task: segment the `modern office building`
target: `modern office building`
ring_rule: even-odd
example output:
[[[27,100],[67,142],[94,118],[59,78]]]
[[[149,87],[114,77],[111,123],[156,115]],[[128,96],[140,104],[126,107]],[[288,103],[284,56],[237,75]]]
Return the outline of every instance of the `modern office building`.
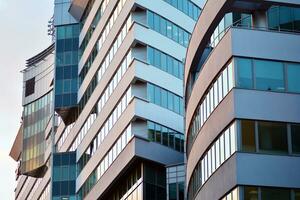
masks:
[[[50,145],[45,145],[38,152],[38,161],[32,161],[27,165],[26,161],[37,158],[35,154],[24,157],[24,152],[18,151],[18,158],[21,162],[21,173],[16,190],[16,199],[51,199],[55,200],[68,199],[96,199],[115,200],[120,199],[175,200],[184,199],[185,178],[184,151],[183,70],[187,47],[202,6],[199,0],[91,0],[55,0],[54,17],[55,37],[52,47],[56,49],[51,55],[55,64],[51,80],[51,97],[50,116],[58,116],[59,120],[52,120],[52,126],[41,127],[41,135],[33,133],[34,137],[50,138]],[[40,140],[33,139],[35,145],[28,147],[23,143],[23,148],[36,148]],[[17,136],[12,152],[15,152],[20,142]],[[26,124],[24,119],[19,134],[24,133]],[[32,64],[34,70],[37,64]]]
[[[188,199],[215,200],[219,199],[232,200],[296,200],[300,199],[300,83],[300,1],[294,0],[208,0],[204,6],[191,38],[186,57],[184,83],[185,81],[186,131],[186,153],[187,159],[186,186]]]
[[[14,160],[18,162],[18,166],[16,170],[16,177],[17,185],[15,191],[15,200],[34,199],[50,199],[49,190],[51,172],[50,167],[50,160],[52,148],[51,141],[51,137],[52,127],[56,127],[57,121],[57,117],[53,117],[53,88],[54,66],[54,43],[47,48],[35,56],[27,60],[26,68],[22,71],[23,75],[23,90],[22,101],[23,109],[21,125],[11,150],[10,155]]]

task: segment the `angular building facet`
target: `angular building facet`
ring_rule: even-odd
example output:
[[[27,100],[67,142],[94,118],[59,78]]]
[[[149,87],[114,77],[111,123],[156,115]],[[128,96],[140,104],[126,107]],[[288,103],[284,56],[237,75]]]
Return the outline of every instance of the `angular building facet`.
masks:
[[[208,0],[204,6],[191,38],[186,57],[184,80],[185,84],[186,130],[186,154],[187,158],[186,185],[188,199],[263,200],[297,200],[300,196],[300,160],[299,155],[300,137],[300,105],[300,34],[300,2],[291,0],[262,0],[258,1],[236,0]]]
[[[202,4],[197,0],[150,0],[54,0],[54,45],[53,64],[51,102],[50,116],[58,116],[56,120],[52,119],[52,126],[41,128],[43,142],[48,141],[44,148],[41,165],[45,166],[43,173],[39,173],[38,179],[30,174],[21,173],[16,190],[16,199],[51,199],[55,200],[68,199],[103,199],[107,200],[128,199],[162,200],[160,199],[179,200],[184,199],[185,177],[184,154],[184,117],[183,94],[184,62],[192,31],[200,14]],[[18,136],[10,154],[15,158],[17,153],[22,156],[21,168],[25,167],[23,152],[18,151]],[[23,133],[26,124],[24,120],[18,135]]]

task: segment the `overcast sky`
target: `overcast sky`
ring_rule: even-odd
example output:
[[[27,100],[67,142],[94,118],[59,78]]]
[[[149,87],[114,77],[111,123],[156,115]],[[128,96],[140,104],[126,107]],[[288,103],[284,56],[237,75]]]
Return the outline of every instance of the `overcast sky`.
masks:
[[[21,103],[22,91],[22,74],[19,72],[24,68],[26,59],[32,57],[51,44],[51,39],[47,34],[47,23],[53,13],[53,0],[0,0],[0,92],[0,178],[0,199],[7,200],[14,199],[14,189],[16,185],[15,176],[16,162],[8,156],[11,147],[20,124],[20,120],[22,109]]]

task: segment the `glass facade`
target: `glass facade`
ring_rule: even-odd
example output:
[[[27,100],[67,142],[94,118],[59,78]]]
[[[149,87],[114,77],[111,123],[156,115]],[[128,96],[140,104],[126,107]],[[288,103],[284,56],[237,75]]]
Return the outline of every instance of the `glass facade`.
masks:
[[[148,130],[148,139],[151,141],[167,146],[180,152],[184,152],[184,136],[183,134],[168,128],[159,124],[149,121],[147,122]]]
[[[153,103],[167,109],[172,111],[178,114],[183,115],[183,98],[173,93],[162,88],[157,86],[150,83],[147,83],[147,97],[150,103]]]
[[[104,26],[103,30],[98,39],[96,43],[93,47],[93,50],[86,60],[84,65],[80,73],[80,78],[81,82],[83,81],[91,66],[99,51],[106,40],[116,20],[127,0],[120,0],[117,5],[112,12],[112,13],[110,17],[107,21],[105,26]],[[104,12],[105,9],[110,0],[106,0],[102,2],[103,8],[100,8],[100,12]],[[83,44],[84,45],[83,47],[85,48],[84,42]],[[123,30],[120,32],[123,33]],[[124,34],[123,39],[125,36]],[[121,43],[121,41],[118,42]],[[126,30],[126,25],[125,28]]]
[[[167,200],[184,200],[185,179],[185,166],[183,165],[176,165],[178,166],[173,166],[167,167],[166,171],[167,179]]]
[[[80,53],[81,55],[84,51],[91,38],[93,33],[97,26],[97,25],[101,18],[104,12],[105,11],[110,0],[105,0],[103,1],[102,1],[92,21],[92,22],[89,27],[80,46]],[[91,2],[87,3],[90,4],[90,3]]]
[[[195,168],[190,179],[188,190],[188,199],[193,199],[194,197],[202,186],[209,178],[231,155],[237,151],[244,152],[248,152],[277,155],[288,155],[299,156],[299,142],[298,138],[299,128],[299,124],[284,123],[278,122],[257,121],[251,120],[236,120],[224,131],[221,134],[210,146],[202,156]],[[247,199],[252,200],[257,193],[255,188],[251,187],[245,189],[245,200]],[[287,139],[291,132],[291,142]],[[272,199],[274,198],[267,198],[268,194],[266,190],[266,200]],[[295,138],[294,135],[298,135]]]
[[[55,109],[63,108],[68,107],[75,107],[77,104],[77,92],[79,84],[78,83],[78,53],[79,31],[79,24],[68,25],[60,26],[56,27],[56,34],[57,32],[56,41],[56,57],[55,66],[56,64],[55,71]]]
[[[272,6],[267,12],[268,20],[268,24],[270,29],[285,31],[300,31],[300,9],[298,8],[287,7],[281,6]]]
[[[24,106],[23,123],[23,146],[21,170],[25,174],[37,169],[45,164],[44,156],[45,148],[45,129],[50,120],[52,111],[53,95],[52,91],[44,96]]]
[[[159,50],[149,46],[147,48],[147,59],[148,63],[178,78],[182,80],[183,78],[183,63],[180,61],[171,56],[166,54]]]
[[[164,166],[161,166],[157,164],[150,164],[150,163],[144,165],[143,173],[144,175],[143,179],[144,181],[144,191],[143,199],[148,200],[166,200],[166,170]]]
[[[197,193],[199,188],[203,185],[216,170],[237,150],[236,124],[237,123],[233,123],[224,131],[221,134],[215,142],[211,146],[202,157],[196,166],[191,177],[188,189],[188,200],[192,200]]]
[[[110,200],[143,200],[143,176],[142,178],[143,165],[140,163],[137,164],[135,164],[130,167],[130,171],[126,172],[125,171],[125,175],[122,175],[121,180],[118,180],[115,187],[109,191],[107,195],[101,199]]]
[[[60,200],[65,199],[72,200],[76,200],[76,188],[75,190],[76,184],[76,152],[66,152],[62,153],[54,153],[53,156],[53,175],[52,180],[52,200]]]
[[[261,60],[249,58],[244,58],[234,57],[232,61],[228,64],[227,64],[225,69],[219,73],[218,79],[211,83],[207,92],[203,96],[192,119],[188,132],[187,141],[187,153],[189,153],[193,142],[198,134],[201,128],[213,111],[232,88],[235,87],[245,89],[252,89],[268,91],[282,92],[299,93],[300,89],[300,79],[296,77],[300,67],[299,63],[282,62],[265,60]],[[244,147],[248,149],[252,147]]]
[[[191,1],[189,0],[164,0],[164,1],[181,11],[196,21],[197,21],[201,11],[199,7]]]
[[[131,86],[128,89],[120,100],[117,105],[112,112],[107,118],[105,122],[103,123],[102,127],[94,140],[97,140],[97,144],[96,146],[95,144],[95,148],[99,148],[98,147],[103,140],[109,133],[109,132],[125,110],[129,104],[132,98]],[[96,118],[96,116],[91,116],[90,114],[90,119],[87,120],[84,125],[81,129],[79,134],[77,135],[75,140],[74,140],[70,149],[70,151],[75,151],[89,130]],[[95,143],[96,141],[92,141]]]
[[[157,32],[176,42],[185,47],[187,47],[188,46],[191,35],[191,34],[187,32],[187,31],[175,24],[151,11],[148,10],[147,13],[147,23],[150,29],[152,29]]]
[[[79,200],[84,199],[84,198],[91,190],[98,181],[112,164],[125,147],[130,141],[132,137],[131,126],[129,125],[124,131],[121,135],[116,141],[115,143],[105,155],[102,159],[98,165],[93,171],[79,190],[78,194],[78,198]]]
[[[209,90],[204,94],[202,99],[199,104],[191,122],[190,128],[186,127],[188,128],[187,143],[187,153],[189,153],[193,143],[199,132],[201,128],[214,110],[223,99],[233,87],[233,76],[234,78],[233,69],[233,64],[230,62],[223,71],[221,71],[217,79],[209,86]]]
[[[300,89],[300,79],[295,77],[300,73],[300,64],[298,63],[281,62],[277,61],[262,60],[247,58],[235,58],[235,68],[237,72],[236,85],[237,87],[242,88],[262,90],[281,92],[286,92],[299,93]]]
[[[120,32],[111,46],[106,55],[102,60],[102,62],[99,67],[97,72],[95,76],[94,74],[93,80],[89,85],[81,99],[79,103],[79,107],[80,113],[92,94],[97,85],[103,77],[111,62],[112,62],[115,55],[119,49],[122,43],[131,27],[132,23],[131,15],[130,15],[122,27]],[[120,65],[126,65],[126,69],[129,67],[131,59],[131,51],[129,51],[128,54],[124,59]]]

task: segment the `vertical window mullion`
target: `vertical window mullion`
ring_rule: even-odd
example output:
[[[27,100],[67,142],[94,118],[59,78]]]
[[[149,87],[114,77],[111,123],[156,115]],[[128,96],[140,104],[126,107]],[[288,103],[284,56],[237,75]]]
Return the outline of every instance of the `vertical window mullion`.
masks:
[[[259,122],[255,121],[255,140],[256,152],[259,152],[259,138],[258,127],[258,123]]]

